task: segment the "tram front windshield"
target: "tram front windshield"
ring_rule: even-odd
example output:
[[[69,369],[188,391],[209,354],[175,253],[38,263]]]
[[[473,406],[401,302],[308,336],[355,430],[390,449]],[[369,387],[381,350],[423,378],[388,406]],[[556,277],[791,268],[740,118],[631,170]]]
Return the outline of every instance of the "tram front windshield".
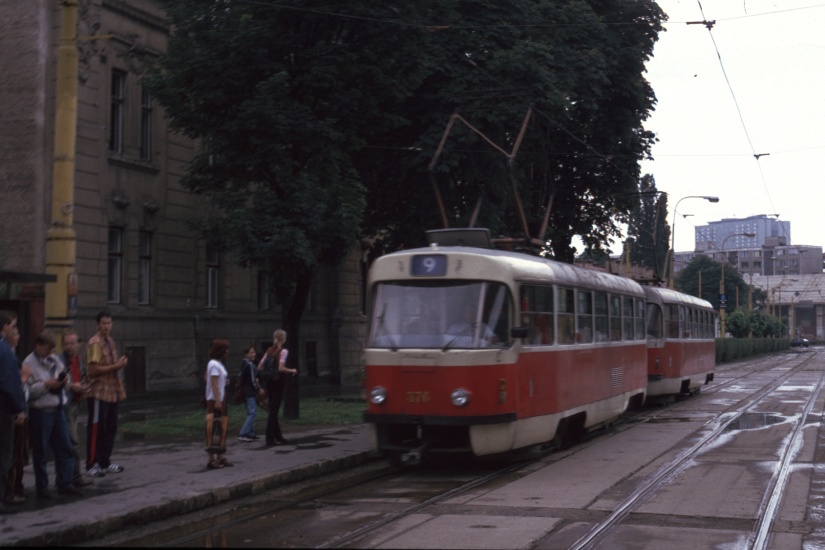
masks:
[[[393,349],[407,348],[458,349],[481,349],[509,347],[512,312],[512,302],[508,288],[500,283],[468,281],[437,282],[426,281],[381,282],[376,288],[369,342],[369,347]]]

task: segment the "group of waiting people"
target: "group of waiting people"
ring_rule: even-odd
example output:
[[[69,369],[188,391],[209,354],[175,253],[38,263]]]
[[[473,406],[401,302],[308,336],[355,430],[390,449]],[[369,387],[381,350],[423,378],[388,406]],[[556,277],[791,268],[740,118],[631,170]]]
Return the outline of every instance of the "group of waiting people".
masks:
[[[98,332],[87,342],[85,359],[80,355],[81,341],[76,331],[68,331],[62,335],[63,352],[59,355],[54,352],[57,343],[56,336],[48,331],[41,332],[35,339],[33,352],[20,363],[15,353],[20,337],[16,315],[8,311],[0,311],[0,512],[6,512],[5,504],[22,504],[26,499],[23,483],[23,469],[29,459],[30,450],[35,475],[36,495],[39,500],[51,500],[46,462],[49,448],[54,455],[57,491],[66,497],[83,495],[77,487],[89,483],[80,470],[78,423],[82,402],[86,401],[88,406],[86,474],[92,477],[103,477],[107,472],[120,473],[125,468],[110,461],[116,435],[119,403],[126,397],[118,372],[127,365],[127,358],[119,355],[111,336],[112,314],[105,310],[97,315]]]
[[[238,378],[246,410],[246,417],[239,434],[239,442],[250,442],[260,440],[255,431],[255,423],[259,399],[268,398],[268,413],[265,436],[266,446],[288,443],[280,429],[278,415],[283,396],[287,374],[297,374],[297,370],[286,367],[288,351],[284,346],[288,335],[281,328],[273,332],[273,342],[258,361],[256,346],[252,344],[245,348]],[[206,372],[206,450],[209,456],[207,468],[216,469],[233,466],[226,458],[228,417],[228,391],[229,375],[225,364],[229,353],[229,341],[222,339],[212,340]]]

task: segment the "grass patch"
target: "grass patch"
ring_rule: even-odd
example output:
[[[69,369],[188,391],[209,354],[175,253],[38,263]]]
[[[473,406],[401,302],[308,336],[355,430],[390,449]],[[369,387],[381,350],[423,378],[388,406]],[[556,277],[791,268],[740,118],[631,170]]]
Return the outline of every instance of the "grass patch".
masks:
[[[129,436],[144,438],[159,437],[182,438],[189,439],[203,437],[205,417],[205,410],[197,407],[193,408],[187,404],[185,409],[160,412],[156,415],[149,415],[145,420],[131,420],[119,423],[118,431]],[[300,399],[299,408],[300,418],[292,420],[284,419],[282,414],[279,419],[281,427],[286,431],[291,427],[349,425],[362,423],[366,404],[359,400],[341,399],[325,397],[308,397]],[[229,425],[228,432],[230,437],[237,436],[246,416],[245,405],[229,404]],[[256,433],[262,436],[265,431],[267,412],[259,407],[255,424]]]

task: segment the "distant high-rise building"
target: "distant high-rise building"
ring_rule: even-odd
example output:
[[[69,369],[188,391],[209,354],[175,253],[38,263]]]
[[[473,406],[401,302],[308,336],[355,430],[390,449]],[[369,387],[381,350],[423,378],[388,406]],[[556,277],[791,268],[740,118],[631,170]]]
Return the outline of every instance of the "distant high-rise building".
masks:
[[[730,218],[709,223],[695,228],[695,250],[702,251],[712,249],[721,250],[724,244],[725,249],[761,248],[767,244],[780,245],[791,245],[790,222],[778,220],[763,214],[742,218]],[[744,233],[754,234],[754,237],[743,236]]]

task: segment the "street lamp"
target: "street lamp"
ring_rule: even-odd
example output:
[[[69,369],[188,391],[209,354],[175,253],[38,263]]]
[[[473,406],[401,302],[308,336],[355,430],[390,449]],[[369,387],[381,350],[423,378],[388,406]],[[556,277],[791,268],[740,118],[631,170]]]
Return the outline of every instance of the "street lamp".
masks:
[[[721,339],[726,337],[726,325],[725,321],[727,301],[725,294],[725,266],[727,259],[725,251],[725,244],[731,237],[742,236],[751,238],[755,237],[755,233],[736,233],[729,235],[723,239],[721,247],[722,255],[722,259],[720,285],[720,298],[719,296]]]
[[[715,196],[686,196],[679,199],[674,207],[673,222],[671,228],[671,236],[670,267],[670,289],[674,288],[674,272],[675,262],[674,258],[675,254],[675,223],[679,205],[684,199],[695,198],[706,200],[712,203],[718,203],[720,199]]]

